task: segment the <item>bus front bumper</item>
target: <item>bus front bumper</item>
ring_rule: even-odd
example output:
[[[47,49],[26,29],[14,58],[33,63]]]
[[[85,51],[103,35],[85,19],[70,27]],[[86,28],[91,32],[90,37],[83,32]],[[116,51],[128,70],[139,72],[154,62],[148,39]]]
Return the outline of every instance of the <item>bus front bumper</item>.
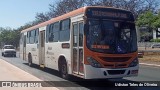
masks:
[[[98,79],[113,78],[120,78],[133,76],[137,76],[138,75],[138,71],[139,67],[138,65],[134,67],[122,68],[113,69],[105,68],[97,68],[93,67],[90,65],[84,65],[85,69],[85,77],[83,78],[88,79]]]

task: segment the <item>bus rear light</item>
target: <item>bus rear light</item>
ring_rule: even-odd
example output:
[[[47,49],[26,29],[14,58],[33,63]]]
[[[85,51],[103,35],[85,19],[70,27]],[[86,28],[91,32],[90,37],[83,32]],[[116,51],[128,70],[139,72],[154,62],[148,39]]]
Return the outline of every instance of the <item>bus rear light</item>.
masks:
[[[130,63],[129,67],[133,67],[137,66],[139,62],[137,57]]]
[[[91,57],[87,57],[87,60],[91,66],[98,68],[102,68],[101,64]]]

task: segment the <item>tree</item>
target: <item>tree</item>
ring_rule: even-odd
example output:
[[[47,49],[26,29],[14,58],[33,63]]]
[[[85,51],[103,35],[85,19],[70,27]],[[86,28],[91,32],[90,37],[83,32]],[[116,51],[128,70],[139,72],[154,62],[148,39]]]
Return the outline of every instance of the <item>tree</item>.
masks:
[[[157,14],[152,13],[154,12],[148,11],[143,14],[139,15],[139,16],[136,22],[137,26],[141,27],[145,26],[152,30],[154,29],[155,30],[159,28],[160,28],[160,12]]]
[[[157,8],[159,4],[158,0],[58,0],[60,1],[56,1],[56,5],[54,2],[54,4],[50,4],[49,7],[49,11],[45,13],[38,13],[36,16],[36,20],[34,22],[38,23],[37,24],[48,20],[52,18],[56,17],[69,12],[81,7],[88,6],[103,6],[119,8],[125,9],[130,11],[134,14],[135,20],[138,16],[138,15],[143,13],[147,11],[157,12],[155,11],[157,11],[156,7]]]
[[[160,12],[157,14],[154,13],[150,11],[148,11],[140,15],[139,16],[136,22],[137,26],[142,27],[147,27],[145,28],[149,30],[147,31],[146,29],[145,32],[141,31],[143,30],[141,29],[142,30],[140,31],[144,33],[142,33],[141,34],[141,37],[145,37],[146,40],[147,38],[152,37],[152,34],[153,30],[157,30],[160,26]]]
[[[15,46],[16,47],[20,46],[19,45],[20,31],[16,30],[12,30],[11,28],[2,28],[1,26],[0,31],[1,31],[0,36],[0,43],[1,45],[0,46],[3,47],[3,45],[7,44],[11,44]]]
[[[153,28],[155,29],[160,28],[160,11],[157,16],[156,14],[156,19],[154,23],[153,21]]]
[[[82,0],[60,0],[58,3],[57,1],[55,6],[55,4],[50,4],[50,9],[49,13],[50,15],[48,16],[52,16],[49,18],[51,18],[64,14],[79,8],[85,6],[85,3],[84,2],[86,1]]]
[[[155,28],[154,27],[153,23],[155,22],[157,18],[154,13],[150,11],[146,11],[146,12],[138,16],[140,17],[137,18],[136,25],[140,27],[144,26],[147,27],[151,29]]]
[[[39,23],[44,22],[50,19],[46,14],[42,13],[37,13],[35,18],[37,19],[34,21],[33,20],[34,23],[38,22]]]
[[[141,37],[146,40],[149,41],[150,41],[151,38],[152,40],[152,36],[153,30],[158,29],[156,28],[158,25],[158,21],[159,23],[158,19],[159,20],[157,15],[150,11],[146,11],[146,12],[138,16],[140,17],[137,18],[136,25],[140,27],[145,27],[145,30],[140,29],[141,31]]]

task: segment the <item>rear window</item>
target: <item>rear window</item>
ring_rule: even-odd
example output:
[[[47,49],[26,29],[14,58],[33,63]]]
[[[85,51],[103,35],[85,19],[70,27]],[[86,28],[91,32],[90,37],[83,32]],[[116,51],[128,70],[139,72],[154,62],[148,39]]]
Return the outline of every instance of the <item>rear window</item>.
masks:
[[[4,49],[14,49],[14,47],[12,46],[5,46]]]

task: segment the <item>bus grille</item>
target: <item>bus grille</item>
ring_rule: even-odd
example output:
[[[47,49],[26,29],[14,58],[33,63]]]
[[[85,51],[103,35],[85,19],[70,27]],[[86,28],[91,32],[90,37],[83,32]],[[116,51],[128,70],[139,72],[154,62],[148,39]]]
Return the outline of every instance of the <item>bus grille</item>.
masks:
[[[124,62],[128,61],[131,57],[103,57],[101,58],[103,61],[110,62]]]
[[[122,64],[124,63],[120,64],[115,63],[113,64],[104,64],[104,67],[109,68],[123,68],[127,67],[127,64]]]
[[[124,74],[125,72],[125,70],[108,70],[108,74],[113,75]]]

